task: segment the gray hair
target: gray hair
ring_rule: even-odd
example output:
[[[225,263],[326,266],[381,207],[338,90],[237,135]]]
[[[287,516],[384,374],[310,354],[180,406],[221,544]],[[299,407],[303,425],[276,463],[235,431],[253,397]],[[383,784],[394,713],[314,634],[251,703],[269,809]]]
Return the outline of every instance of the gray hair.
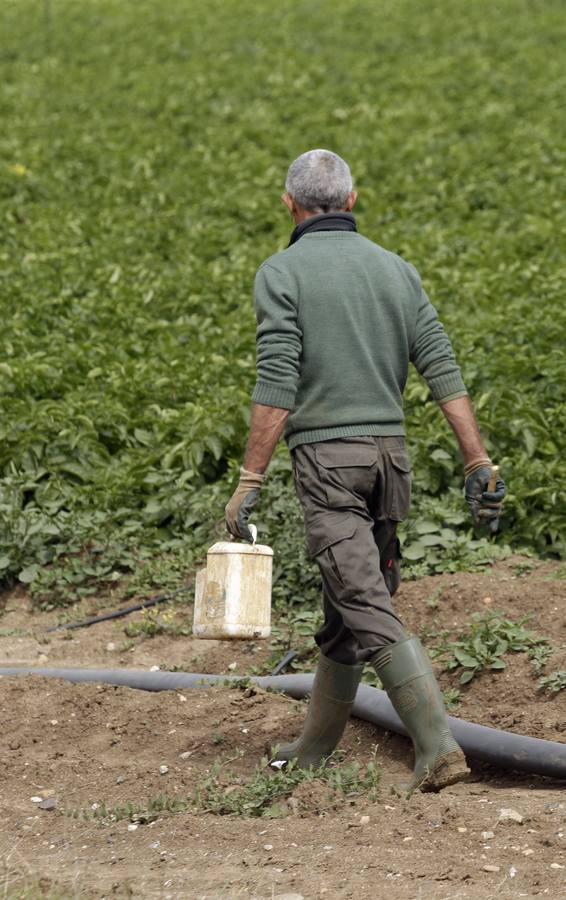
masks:
[[[351,173],[348,165],[339,155],[324,149],[314,149],[301,154],[289,167],[285,186],[286,190],[302,208],[309,212],[329,212],[343,209],[353,186]]]

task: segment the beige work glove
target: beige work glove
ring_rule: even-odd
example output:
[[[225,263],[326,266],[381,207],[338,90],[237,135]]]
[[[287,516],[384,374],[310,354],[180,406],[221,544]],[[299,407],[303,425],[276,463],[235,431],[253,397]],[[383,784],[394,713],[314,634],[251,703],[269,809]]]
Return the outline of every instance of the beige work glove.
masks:
[[[228,530],[232,536],[252,542],[253,537],[248,525],[248,520],[252,509],[258,501],[261,487],[266,476],[258,473],[249,472],[242,467],[240,471],[240,478],[237,488],[225,508],[226,524]]]

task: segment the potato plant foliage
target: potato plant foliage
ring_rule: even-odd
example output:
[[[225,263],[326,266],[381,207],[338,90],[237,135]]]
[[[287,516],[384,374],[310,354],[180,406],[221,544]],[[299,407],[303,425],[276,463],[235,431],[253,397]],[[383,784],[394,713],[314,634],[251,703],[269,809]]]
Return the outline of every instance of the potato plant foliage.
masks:
[[[254,321],[251,298],[254,271],[263,259],[286,244],[290,223],[279,201],[288,162],[308,147],[329,146],[350,161],[360,195],[357,220],[363,233],[415,263],[455,345],[490,451],[502,467],[510,489],[502,532],[495,541],[472,533],[461,496],[461,463],[453,440],[420,378],[412,375],[406,393],[407,426],[414,467],[414,507],[405,534],[407,565],[417,574],[488,562],[504,545],[559,557],[565,520],[560,478],[564,457],[564,302],[559,290],[565,262],[558,236],[564,233],[564,17],[560,0],[421,3],[417,0],[281,0],[276,5],[253,0],[140,0],[134,4],[111,0],[2,0],[0,63],[0,315],[0,577],[4,587],[23,580],[42,602],[59,603],[124,581],[133,589],[179,582],[221,527],[222,514],[243,452],[254,369]],[[309,572],[286,452],[279,451],[258,517],[262,539],[278,550],[277,599],[303,602],[316,595],[316,580]]]

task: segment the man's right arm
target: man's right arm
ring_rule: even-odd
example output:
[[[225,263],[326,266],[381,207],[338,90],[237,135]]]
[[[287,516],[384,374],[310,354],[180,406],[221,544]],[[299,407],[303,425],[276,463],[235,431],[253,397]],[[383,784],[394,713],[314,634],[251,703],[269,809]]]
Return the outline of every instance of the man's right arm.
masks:
[[[492,532],[498,531],[501,505],[505,495],[505,483],[498,473],[495,478],[494,490],[489,490],[489,483],[492,479],[493,468],[492,463],[485,449],[471,403],[468,395],[439,404],[440,408],[455,434],[464,460],[465,496],[475,522],[479,524],[488,524]]]
[[[502,501],[505,495],[505,485],[501,477],[497,476],[495,490],[489,491],[488,486],[492,473],[492,464],[482,440],[476,418],[456,361],[450,341],[434,309],[422,287],[419,280],[420,298],[411,350],[411,360],[419,372],[426,380],[434,397],[451,427],[458,442],[464,461],[465,495],[475,523],[488,522],[493,532],[497,530]]]
[[[466,396],[467,392],[449,339],[435,309],[421,285],[419,275],[413,270],[415,276],[418,280],[416,285],[419,295],[417,310],[410,349],[410,358],[416,369],[426,380],[434,400],[440,404],[453,399]]]
[[[458,442],[463,458],[466,469],[476,463],[491,465],[491,461],[485,449],[474,412],[469,397],[465,395],[439,404],[444,415],[451,427]]]

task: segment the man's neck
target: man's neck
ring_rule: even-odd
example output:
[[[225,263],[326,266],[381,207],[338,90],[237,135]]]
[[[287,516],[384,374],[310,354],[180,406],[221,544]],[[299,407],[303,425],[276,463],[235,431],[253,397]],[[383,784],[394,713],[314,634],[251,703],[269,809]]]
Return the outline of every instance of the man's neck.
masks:
[[[337,211],[328,213],[318,213],[310,215],[296,225],[291,235],[289,246],[293,244],[301,238],[304,234],[318,232],[332,232],[336,231],[353,232],[357,232],[357,227],[355,218],[351,212],[343,211]]]

